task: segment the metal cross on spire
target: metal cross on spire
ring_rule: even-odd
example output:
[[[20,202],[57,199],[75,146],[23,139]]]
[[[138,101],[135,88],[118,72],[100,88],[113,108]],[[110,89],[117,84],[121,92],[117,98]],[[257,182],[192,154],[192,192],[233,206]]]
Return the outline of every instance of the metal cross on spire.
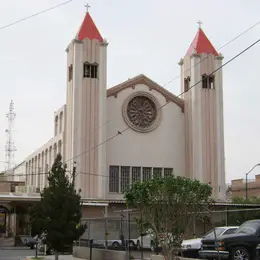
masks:
[[[202,22],[200,20],[196,23],[199,25],[199,30],[201,28]]]
[[[88,12],[88,11],[91,6],[87,3],[84,5],[86,8],[87,14]]]

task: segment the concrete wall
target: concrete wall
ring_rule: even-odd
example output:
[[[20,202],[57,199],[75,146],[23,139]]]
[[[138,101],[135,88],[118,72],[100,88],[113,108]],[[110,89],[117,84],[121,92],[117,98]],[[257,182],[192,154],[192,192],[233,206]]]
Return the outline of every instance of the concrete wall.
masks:
[[[151,255],[151,258],[149,259],[154,260],[164,260],[165,259],[164,256],[160,255]],[[194,258],[189,258],[179,257],[179,260],[191,260]]]
[[[100,249],[94,249],[93,247],[92,252],[92,260],[104,260],[102,259],[109,260],[124,260],[125,258],[125,252],[123,251],[108,250]],[[73,247],[73,256],[76,257],[84,259],[89,259],[90,253],[90,248],[84,247]]]
[[[124,260],[125,258],[125,252],[123,251],[108,250],[100,249],[94,249],[93,247],[92,252],[92,260]],[[90,249],[86,247],[80,247],[76,246],[78,247],[73,247],[73,256],[76,257],[84,259],[89,259],[90,253]],[[163,260],[165,259],[164,256],[160,255],[151,255],[151,260]],[[179,260],[192,260],[192,258],[187,258],[179,257]]]
[[[160,121],[158,127],[151,132],[141,133],[130,128],[128,131],[124,132],[122,138],[115,138],[106,144],[107,150],[107,175],[109,172],[109,165],[120,166],[145,167],[173,168],[174,175],[185,176],[184,169],[184,140],[184,114],[181,109],[177,104],[171,102],[161,110]],[[146,93],[152,96],[158,102],[159,106],[165,105],[165,97],[160,93],[154,90],[150,91],[148,85],[142,84],[137,84],[134,89],[132,88],[127,88],[118,93],[117,97],[109,96],[107,102],[107,121],[110,122],[107,126],[107,139],[115,135],[118,130],[123,130],[128,127],[122,114],[122,107],[124,106],[124,102],[135,93]],[[114,193],[108,192],[108,199],[123,199],[123,193]]]

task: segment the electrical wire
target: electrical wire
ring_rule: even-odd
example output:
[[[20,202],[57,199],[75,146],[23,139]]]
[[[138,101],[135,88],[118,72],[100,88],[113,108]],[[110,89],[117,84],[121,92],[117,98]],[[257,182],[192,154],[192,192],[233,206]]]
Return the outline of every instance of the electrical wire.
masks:
[[[69,0],[57,5],[52,7],[36,13],[27,17],[20,19],[14,22],[1,27],[0,26],[0,30],[26,20],[44,13],[60,7],[65,5],[73,1],[74,0]],[[260,21],[257,22],[244,31],[223,45],[219,48],[216,50],[219,50],[225,47],[239,38],[260,24]],[[201,63],[211,55],[212,53],[208,54],[201,60],[190,68],[186,70],[176,77],[166,83],[162,85],[163,87],[169,84],[180,77],[186,72],[191,70],[194,67]],[[101,143],[87,151],[83,152],[83,154],[102,145],[105,143],[110,141],[116,137],[129,129],[129,127],[122,131],[118,131],[118,133],[110,138]],[[93,130],[97,130],[101,128],[112,121],[114,120],[110,120],[105,123],[96,129]],[[80,154],[66,161],[67,162],[72,160],[82,155],[82,154]],[[236,55],[233,59],[229,60],[229,62],[222,65],[222,67],[230,62],[234,59],[236,58]],[[192,88],[198,84],[202,82],[200,81],[189,88]],[[162,108],[168,104],[169,103],[166,103],[158,109],[158,110]],[[217,70],[213,71],[210,75],[214,74],[219,68]],[[178,97],[185,93],[186,91],[178,95]],[[239,56],[243,53],[239,54],[237,55]],[[243,50],[246,51],[247,49]],[[5,161],[0,161],[3,162]]]
[[[233,38],[229,41],[217,49],[217,51],[221,50],[222,49],[239,38],[260,24],[260,21],[259,21],[254,24],[241,33],[237,35],[237,36]],[[179,75],[175,77],[166,83],[161,86],[163,87],[167,85],[181,77],[184,74],[189,71],[191,71],[191,69],[198,65],[208,58],[209,56],[214,55],[211,53],[209,54],[208,54],[202,59],[198,62],[196,63],[192,66],[184,71]]]
[[[120,131],[119,131],[113,136],[109,138],[95,146],[73,157],[69,159],[64,162],[65,163],[69,161],[73,160],[87,153],[112,140],[118,136],[123,134],[125,132],[131,128],[129,126],[124,129]],[[212,75],[237,58],[250,49],[258,43],[260,42],[260,39],[257,40],[246,48],[233,57],[216,69],[212,71],[209,75],[205,76],[205,79],[207,79],[212,76]],[[184,94],[189,91],[203,81],[203,79],[201,79],[189,88],[189,89],[182,92],[176,97],[178,97],[182,96]],[[165,103],[156,110],[158,111],[170,103],[168,102]]]
[[[62,3],[57,5],[41,11],[33,14],[24,18],[19,19],[13,22],[6,25],[0,27],[0,30],[5,29],[18,23],[25,21],[34,17],[50,11],[56,9],[65,5],[73,1],[74,0],[69,0],[67,1],[66,1]]]
[[[0,30],[8,27],[13,25],[31,18],[49,11],[67,4],[73,1],[74,0],[69,0],[53,7],[47,9],[39,12],[32,15],[18,20],[14,22],[1,27],[0,26]],[[241,33],[236,36],[226,43],[216,50],[218,50],[218,51],[222,49],[242,36],[260,24],[260,21],[259,21],[254,24]],[[191,67],[183,72],[179,75],[175,77],[166,83],[161,86],[164,87],[172,82],[177,79],[181,77],[184,73],[189,71],[193,68],[201,63],[211,55],[214,55],[211,53],[209,54],[207,54],[203,59],[196,63]],[[95,129],[92,131],[94,131],[98,130],[114,120],[109,120],[103,124]],[[4,162],[6,161],[2,161],[0,162]],[[179,97],[181,95],[180,93]]]
[[[118,133],[114,135],[104,141],[93,147],[69,159],[64,161],[63,164],[65,164],[70,161],[75,159],[91,151],[108,142],[109,142],[118,136],[123,134],[125,132],[131,128],[129,126],[124,129],[120,131],[116,132]],[[206,79],[210,77],[215,73],[231,62],[233,61],[247,51],[260,42],[260,38],[253,43],[244,49],[236,55],[223,64],[219,67],[211,72],[209,75],[205,76]],[[179,94],[178,97],[184,94],[189,91],[203,81],[203,79],[199,81],[198,81],[187,90],[184,91]],[[157,111],[161,109],[166,106],[170,102],[167,102],[158,108],[157,107]],[[16,174],[10,174],[7,176],[19,176]]]
[[[257,22],[242,32],[236,36],[220,47],[216,50],[218,51],[222,49],[227,46],[233,42],[238,39],[245,34],[260,24],[260,21]],[[161,86],[164,87],[174,81],[181,77],[183,74],[189,71],[193,68],[201,63],[205,60],[211,55],[214,55],[211,53],[209,54],[208,54],[202,59],[198,62],[194,64],[194,65],[187,69],[179,75],[175,77],[166,83]],[[103,127],[107,125],[108,124],[115,120],[113,119],[111,120],[109,120],[100,126],[93,130],[94,131],[98,130]],[[184,93],[182,93],[178,95],[178,97],[182,95]],[[116,136],[117,136],[120,134],[118,133]],[[200,82],[196,83],[199,84]],[[113,139],[115,136],[112,138]],[[104,143],[100,144],[101,145]]]

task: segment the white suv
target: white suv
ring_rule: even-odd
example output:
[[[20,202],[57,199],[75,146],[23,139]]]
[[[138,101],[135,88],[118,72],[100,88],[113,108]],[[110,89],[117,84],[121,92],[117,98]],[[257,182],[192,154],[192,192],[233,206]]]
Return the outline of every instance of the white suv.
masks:
[[[196,238],[187,240],[183,240],[182,245],[182,252],[184,257],[189,257],[198,258],[199,254],[198,253],[201,248],[202,243],[201,242],[202,238],[208,238],[213,237],[213,239],[215,235],[213,229],[200,238]],[[220,236],[224,235],[231,234],[239,227],[237,226],[230,226],[228,227],[216,227],[215,230],[216,236]]]

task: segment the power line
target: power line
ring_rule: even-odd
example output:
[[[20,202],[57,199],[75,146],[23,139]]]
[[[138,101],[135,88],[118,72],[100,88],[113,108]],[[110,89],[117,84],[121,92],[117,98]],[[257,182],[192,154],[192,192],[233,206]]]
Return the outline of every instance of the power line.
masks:
[[[81,156],[91,151],[108,142],[112,140],[118,136],[121,135],[129,129],[131,128],[129,126],[121,131],[119,131],[113,136],[109,138],[95,146],[63,162],[63,164]],[[258,43],[259,43],[260,39],[259,39],[253,43],[243,50],[216,69],[212,71],[209,75],[205,76],[205,78],[208,78],[228,64],[237,58],[250,49]],[[178,95],[178,97],[189,91],[203,81],[203,79],[199,81],[198,81],[187,90],[182,92]],[[159,107],[157,110],[159,110],[166,106],[170,102],[166,102],[166,103]]]
[[[6,28],[22,21],[24,21],[33,17],[49,11],[67,4],[73,1],[74,0],[70,0],[60,4],[42,11],[34,14],[25,18],[21,19],[9,24],[2,27],[0,27],[0,30]],[[216,50],[220,50],[239,38],[246,33],[251,30],[255,27],[260,24],[260,20],[258,22],[251,26],[247,29],[223,45],[219,48]],[[104,144],[105,143],[110,141],[116,137],[129,129],[129,127],[122,131],[118,131],[118,133],[103,142],[92,148],[87,151],[83,152],[83,153],[72,158],[66,161],[67,162],[72,160],[88,152]],[[213,54],[207,54],[204,58],[190,68],[186,70],[178,76],[174,78],[168,82],[161,86],[163,86],[163,87],[169,84],[180,77],[181,76],[187,71],[191,70],[191,69],[199,64],[209,57],[209,56]],[[114,120],[110,120],[105,123],[94,130],[97,130],[101,128],[112,121]],[[230,62],[237,57],[235,55],[235,57],[224,64],[221,68],[226,65]],[[202,80],[190,87],[190,89],[202,82]],[[158,110],[162,108],[168,104],[167,102],[166,104],[162,105]],[[219,68],[218,68],[209,75],[209,76],[215,73]],[[178,95],[178,97],[185,93],[186,91],[185,91]],[[246,49],[241,53],[237,55],[239,56],[244,52],[248,49]],[[253,46],[249,46],[250,49]]]
[[[39,12],[27,17],[20,19],[14,22],[1,27],[0,26],[0,30],[3,29],[4,29],[15,24],[26,20],[36,16],[44,13],[62,6],[67,4],[73,1],[74,0],[69,0],[57,5],[47,9]],[[216,50],[219,50],[225,47],[242,36],[243,35],[254,28],[255,27],[260,24],[260,21],[257,22],[244,31],[226,43]],[[163,87],[169,84],[180,77],[186,72],[191,70],[191,69],[199,64],[209,57],[211,54],[212,53],[208,54],[201,60],[190,68],[186,70],[179,75],[168,82],[162,85]],[[114,120],[109,120],[103,124],[95,129],[92,131],[94,131],[98,130],[106,125],[112,121]],[[107,140],[97,146],[97,147],[105,143],[106,142],[111,140],[128,129],[121,131],[121,133],[118,132],[116,136],[111,137],[110,140]],[[184,93],[182,93],[178,96],[180,96]],[[196,83],[199,84],[200,82]],[[72,159],[68,160],[69,161]]]
[[[67,1],[57,5],[41,11],[33,14],[24,18],[22,18],[13,22],[8,24],[1,27],[0,26],[0,30],[7,28],[21,22],[25,21],[34,17],[42,14],[52,10],[58,8],[67,4],[73,1],[74,0],[69,0]]]
[[[128,127],[122,130],[123,131],[118,131],[115,135],[109,138],[95,146],[73,157],[69,159],[64,162],[65,163],[81,156],[89,152],[94,149],[95,149],[104,144],[112,140],[118,136],[121,135],[129,129],[130,129],[129,125]],[[219,70],[230,63],[257,44],[258,42],[259,44],[260,39],[259,39],[253,43],[243,50],[216,69],[212,71],[209,75],[205,76],[205,79],[207,79],[210,77]],[[189,91],[203,81],[203,79],[199,81],[198,81],[187,90],[184,91],[180,93],[177,97],[179,97],[185,93]],[[161,106],[157,109],[157,111],[161,109],[166,106],[170,102],[167,102]]]
[[[117,131],[117,132],[118,133],[95,146],[63,162],[63,164],[64,164],[81,156],[84,154],[86,154],[91,151],[108,142],[112,140],[118,136],[121,135],[129,129],[131,128],[129,126],[121,131]],[[210,77],[219,70],[230,63],[257,44],[258,43],[260,42],[260,39],[259,39],[253,43],[243,50],[233,57],[216,69],[212,71],[209,75],[205,76],[205,78],[209,78]],[[178,97],[189,91],[203,81],[204,80],[200,80],[193,85],[187,90],[180,93],[177,97]],[[157,110],[159,110],[166,106],[170,102],[166,102],[166,103],[159,107]],[[11,176],[19,176],[15,174],[11,174],[13,175],[8,175]]]
[[[226,43],[216,50],[218,51],[222,49],[239,38],[251,30],[255,27],[260,24],[260,21],[258,21],[258,22],[254,24],[241,33],[236,36]],[[163,87],[178,79],[179,78],[185,73],[189,71],[191,71],[191,69],[198,65],[208,58],[210,56],[214,54],[210,53],[209,53],[202,59],[200,61],[196,63],[192,66],[184,71],[179,75],[175,77],[166,83],[161,86]]]

